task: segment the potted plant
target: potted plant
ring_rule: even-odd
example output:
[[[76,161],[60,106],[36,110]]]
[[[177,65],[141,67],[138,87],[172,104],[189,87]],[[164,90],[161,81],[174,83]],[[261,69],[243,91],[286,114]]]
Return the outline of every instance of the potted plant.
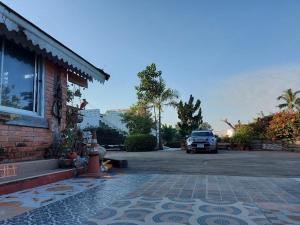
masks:
[[[62,133],[62,149],[65,155],[65,158],[74,160],[77,156],[77,153],[73,150],[74,146],[74,144],[76,136],[74,133],[75,132],[73,128],[66,128]]]

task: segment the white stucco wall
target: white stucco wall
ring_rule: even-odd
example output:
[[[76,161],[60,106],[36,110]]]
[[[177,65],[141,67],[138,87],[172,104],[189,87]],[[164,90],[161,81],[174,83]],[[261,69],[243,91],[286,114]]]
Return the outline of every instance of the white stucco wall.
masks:
[[[122,121],[122,117],[121,115],[127,110],[107,110],[106,113],[101,116],[101,121],[107,125],[111,127],[121,131],[128,132],[128,130],[126,126]]]
[[[89,127],[97,127],[99,126],[100,116],[100,109],[89,109],[85,110],[81,110],[80,112],[83,116],[83,122],[78,124],[81,129],[83,129]]]
[[[122,117],[121,115],[127,110],[107,110],[105,114],[101,114],[99,109],[86,109],[88,110],[83,110],[82,109],[81,114],[83,114],[83,122],[77,125],[82,129],[89,127],[98,127],[100,123],[100,121],[106,125],[114,129],[128,133],[128,130],[126,126],[122,121]]]

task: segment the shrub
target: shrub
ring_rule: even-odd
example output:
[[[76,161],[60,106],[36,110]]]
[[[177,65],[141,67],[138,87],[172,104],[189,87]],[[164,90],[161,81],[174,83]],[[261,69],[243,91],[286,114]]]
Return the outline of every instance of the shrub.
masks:
[[[249,126],[253,129],[253,133],[254,139],[257,139],[262,140],[267,138],[267,131],[269,124],[273,117],[273,115],[270,115],[266,116],[260,117],[255,120],[255,122],[250,123]]]
[[[271,139],[277,139],[289,142],[293,142],[296,140],[300,133],[300,113],[290,112],[280,112],[275,114],[269,124],[269,126],[267,130],[267,136]]]
[[[98,127],[96,132],[97,134],[97,140],[99,144],[104,145],[119,145],[124,143],[125,137],[124,135],[119,133],[117,130],[104,126],[102,127]]]
[[[232,141],[236,144],[247,145],[253,140],[254,134],[253,129],[248,125],[242,125],[237,128],[232,138]]]
[[[169,125],[164,124],[163,126],[162,124],[161,132],[163,141],[167,143],[172,142],[173,142],[174,139],[177,138],[177,132],[176,128],[173,128],[172,125],[167,126]]]
[[[124,144],[126,151],[133,152],[152,151],[155,149],[156,143],[156,139],[153,135],[143,134],[134,134],[136,135],[131,135],[126,137]]]
[[[223,136],[225,137],[217,137],[217,141],[219,142],[226,143],[231,143],[232,142],[232,138],[228,136]]]
[[[182,141],[178,140],[174,141],[171,141],[166,143],[166,146],[170,148],[180,148],[181,146]]]
[[[132,134],[148,134],[152,131],[150,130],[155,127],[154,124],[153,120],[150,113],[139,114],[133,111],[130,111],[125,113],[121,116],[123,117],[122,122],[124,122],[129,130],[129,133]]]

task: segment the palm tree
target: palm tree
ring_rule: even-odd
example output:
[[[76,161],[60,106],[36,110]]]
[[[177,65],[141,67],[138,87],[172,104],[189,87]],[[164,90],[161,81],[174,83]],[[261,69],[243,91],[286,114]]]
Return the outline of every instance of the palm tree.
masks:
[[[289,111],[300,110],[300,100],[297,96],[300,92],[300,90],[293,92],[292,89],[288,89],[284,91],[283,94],[278,97],[277,100],[284,100],[284,103],[279,104],[278,106],[281,110],[282,109]]]
[[[138,100],[138,104],[141,104],[147,107],[147,109],[153,109],[155,123],[156,125],[156,136],[158,140],[159,149],[162,149],[161,136],[161,112],[163,111],[163,107],[168,105],[175,106],[176,104],[175,100],[179,97],[177,91],[171,89],[166,87],[166,84],[162,77],[162,72],[156,69],[156,65],[153,63],[145,68],[146,69],[138,73],[138,77],[140,80],[140,84],[134,88],[136,88]]]
[[[164,106],[169,106],[176,107],[177,104],[176,99],[178,99],[179,95],[177,91],[166,87],[165,81],[160,77],[159,82],[160,91],[158,96],[154,100],[154,109],[155,111],[155,107],[158,111],[158,145],[159,149],[162,149],[161,130],[161,115]]]

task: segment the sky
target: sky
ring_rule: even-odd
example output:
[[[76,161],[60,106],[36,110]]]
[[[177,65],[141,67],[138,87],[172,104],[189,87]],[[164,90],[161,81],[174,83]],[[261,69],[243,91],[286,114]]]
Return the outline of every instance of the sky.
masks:
[[[218,0],[104,0],[53,0],[49,1],[31,0],[4,0],[3,2],[67,46],[95,65],[103,69],[111,75],[111,79],[103,85],[95,82],[85,91],[83,97],[89,101],[89,108],[98,108],[103,112],[110,109],[127,108],[137,101],[134,86],[138,85],[137,73],[152,63],[156,63],[169,87],[178,90],[181,99],[186,102],[191,94],[202,102],[203,119],[211,124],[216,131],[228,128],[221,120],[226,118],[233,123],[250,121],[262,111],[266,114],[278,111],[276,107],[279,103],[276,99],[285,89],[291,88],[295,90],[300,90],[300,0]],[[171,124],[177,124],[177,114],[175,109],[166,108],[161,122]]]

